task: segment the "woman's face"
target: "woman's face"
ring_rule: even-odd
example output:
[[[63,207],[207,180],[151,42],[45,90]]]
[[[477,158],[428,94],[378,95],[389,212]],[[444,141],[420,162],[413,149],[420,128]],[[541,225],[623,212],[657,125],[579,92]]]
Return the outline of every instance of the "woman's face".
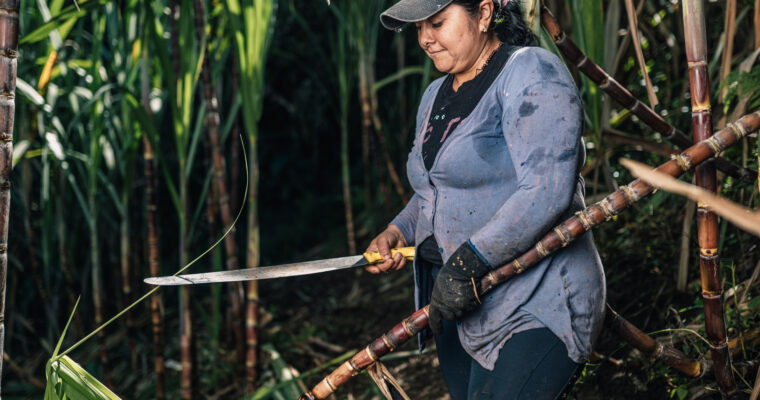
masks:
[[[487,39],[487,34],[481,31],[490,19],[490,12],[493,7],[484,7],[485,1],[481,3],[479,16],[470,15],[465,8],[457,4],[451,4],[426,20],[416,23],[418,39],[418,43],[425,52],[434,62],[436,69],[444,73],[455,74],[466,72],[473,68],[482,52],[484,43]],[[483,16],[485,10],[489,15]]]

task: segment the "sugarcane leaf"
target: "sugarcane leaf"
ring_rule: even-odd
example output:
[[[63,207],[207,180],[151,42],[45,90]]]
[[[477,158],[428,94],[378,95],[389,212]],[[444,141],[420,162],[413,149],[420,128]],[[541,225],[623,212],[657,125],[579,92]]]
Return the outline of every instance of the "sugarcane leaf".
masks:
[[[61,337],[58,342],[55,348],[53,353],[52,358],[56,358],[57,355],[60,349],[60,347],[63,341],[68,328],[73,318],[74,313],[75,313],[79,303],[81,297],[80,295],[75,303],[75,304],[67,322],[61,335]]]
[[[183,172],[187,178],[191,175],[200,137],[204,131],[205,125],[203,122],[206,115],[206,102],[205,99],[200,101],[199,109],[196,113],[196,117],[193,130],[190,139],[190,144],[187,156],[186,168]]]
[[[21,78],[17,76],[16,85],[17,90],[21,92],[27,99],[37,106],[41,106],[45,104],[45,100],[34,88]]]
[[[226,118],[225,122],[221,130],[221,142],[225,143],[230,133],[232,128],[236,122],[238,113],[241,107],[242,103],[242,99],[239,92],[237,92],[232,102],[229,113]]]
[[[74,174],[71,172],[70,167],[67,161],[61,161],[61,169],[64,173],[64,177],[67,179],[70,184],[67,188],[71,189],[75,196],[82,212],[86,220],[89,221],[92,217],[89,208],[82,192]]]
[[[30,141],[25,139],[18,141],[14,141],[13,150],[13,154],[12,158],[13,160],[12,164],[12,168],[15,168],[20,159],[26,155],[28,150],[30,146]]]
[[[77,363],[67,356],[60,356],[60,365],[65,367],[63,371],[70,372],[67,376],[72,379],[68,382],[64,378],[64,383],[68,383],[67,389],[73,389],[73,393],[65,393],[73,399],[75,395],[81,395],[83,400],[97,399],[112,400],[119,400],[119,397],[85,370]]]
[[[75,19],[87,15],[89,10],[107,4],[108,0],[92,0],[88,1],[80,1],[80,7],[78,9],[73,5],[67,7],[59,14],[53,17],[48,21],[33,31],[25,35],[19,40],[19,44],[29,44],[38,42],[44,40],[52,31],[57,29],[70,19]]]
[[[105,187],[107,193],[113,202],[114,207],[116,208],[118,213],[123,215],[125,211],[125,206],[122,201],[118,194],[114,185],[111,179],[100,171],[98,173],[98,179],[99,183]]]
[[[44,137],[48,148],[52,151],[53,155],[59,160],[65,160],[65,153],[63,147],[56,134],[51,132],[47,132]]]
[[[190,222],[187,235],[189,237],[193,237],[195,230],[196,225],[200,218],[202,212],[206,207],[206,202],[199,201],[196,206]],[[213,167],[208,170],[201,190],[198,196],[201,199],[205,199],[208,195],[208,190],[213,180],[214,173],[214,169]]]
[[[278,351],[272,345],[267,343],[261,346],[261,350],[268,352],[271,360],[270,362],[275,374],[279,381],[287,382],[289,383],[279,389],[283,391],[286,398],[298,398],[301,394],[301,392],[294,380],[296,377],[293,373],[290,366],[285,362]]]
[[[679,400],[684,400],[687,396],[689,392],[688,392],[687,388],[686,388],[682,386],[678,386],[675,391],[676,391]]]
[[[425,70],[423,66],[410,66],[402,69],[376,82],[372,87],[372,91],[376,92],[385,86],[403,78],[409,75],[416,74],[423,74]]]

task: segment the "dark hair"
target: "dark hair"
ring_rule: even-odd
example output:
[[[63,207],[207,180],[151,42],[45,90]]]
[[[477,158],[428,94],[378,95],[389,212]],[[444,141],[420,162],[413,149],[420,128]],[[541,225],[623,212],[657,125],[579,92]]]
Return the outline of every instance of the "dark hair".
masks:
[[[520,8],[519,1],[515,0],[510,0],[503,9],[495,3],[495,7],[490,26],[489,31],[496,35],[498,39],[507,44],[518,46],[535,46],[537,42],[536,37],[524,22]],[[478,16],[479,6],[482,0],[455,0],[451,3],[464,7],[466,11],[474,17]]]

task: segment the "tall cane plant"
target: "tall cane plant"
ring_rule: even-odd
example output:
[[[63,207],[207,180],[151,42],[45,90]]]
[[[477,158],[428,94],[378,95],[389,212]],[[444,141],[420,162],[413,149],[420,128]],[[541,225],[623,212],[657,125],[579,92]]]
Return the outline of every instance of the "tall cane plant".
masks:
[[[265,65],[274,27],[275,9],[277,4],[276,0],[226,0],[228,16],[234,39],[237,59],[240,71],[240,89],[242,96],[242,116],[249,143],[249,181],[246,260],[247,267],[257,267],[260,262],[260,237],[258,217],[258,184],[259,178],[258,145],[259,134],[258,123],[261,117],[264,92]],[[249,391],[253,390],[257,377],[256,373],[258,345],[258,305],[259,297],[257,281],[251,281],[247,284],[246,299],[246,384]]]
[[[17,52],[19,31],[18,26],[18,13],[20,4],[20,0],[8,0],[1,3],[5,12],[0,15],[0,76],[0,203],[0,378],[2,374],[3,349],[5,334],[5,299],[8,258],[7,252],[9,215],[10,209],[10,175],[12,167],[14,114],[15,110],[15,94],[17,63]]]
[[[733,374],[724,315],[722,289],[718,248],[718,216],[703,204],[697,204],[697,224],[700,252],[699,256],[706,331],[711,345],[710,353],[714,364],[714,372],[722,394],[728,397],[737,396],[737,390]],[[713,134],[710,96],[704,4],[702,0],[682,0],[683,16],[691,98],[692,121],[695,143],[708,138]],[[711,161],[696,167],[696,181],[697,185],[713,193],[717,191],[717,180],[715,163]]]

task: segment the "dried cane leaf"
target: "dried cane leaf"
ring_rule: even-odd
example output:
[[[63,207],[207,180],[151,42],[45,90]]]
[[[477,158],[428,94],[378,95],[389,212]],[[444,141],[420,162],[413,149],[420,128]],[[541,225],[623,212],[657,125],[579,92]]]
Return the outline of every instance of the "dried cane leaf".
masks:
[[[700,203],[706,204],[710,209],[747,232],[760,236],[760,213],[753,212],[746,208],[698,187],[680,181],[668,175],[655,171],[650,167],[634,161],[626,159],[620,159],[621,164],[630,170],[633,175],[643,180],[652,185],[660,188],[666,191],[681,195],[689,198]]]
[[[636,56],[641,72],[642,76],[644,79],[650,104],[653,109],[658,105],[658,100],[647,72],[646,66],[646,62],[644,58],[639,37],[637,15],[636,10],[633,4],[633,0],[625,0],[626,11],[628,15],[629,27],[632,41]]]

